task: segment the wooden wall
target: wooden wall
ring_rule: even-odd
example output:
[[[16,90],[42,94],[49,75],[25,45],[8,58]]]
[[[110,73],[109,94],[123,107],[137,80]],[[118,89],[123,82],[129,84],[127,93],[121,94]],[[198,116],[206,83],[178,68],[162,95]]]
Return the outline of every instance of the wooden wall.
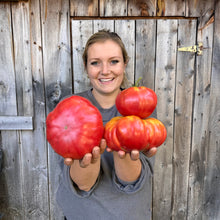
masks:
[[[188,0],[126,0],[78,0],[53,1],[49,0],[31,0],[27,1],[7,2],[0,1],[0,148],[3,153],[3,167],[0,177],[0,219],[15,220],[64,219],[56,203],[55,196],[58,181],[59,167],[57,162],[58,157],[51,149],[46,140],[45,133],[45,120],[47,115],[65,95],[84,90],[90,86],[84,71],[81,58],[83,47],[88,37],[99,29],[105,28],[118,32],[125,43],[130,57],[130,61],[126,72],[131,83],[141,76],[143,85],[155,89],[158,96],[158,118],[164,122],[167,128],[168,134],[165,144],[160,147],[156,157],[155,170],[153,181],[153,220],[181,219],[198,220],[220,220],[220,159],[220,64],[220,0]],[[199,57],[197,53],[183,52],[177,50],[181,47],[196,45],[203,42],[203,54]]]

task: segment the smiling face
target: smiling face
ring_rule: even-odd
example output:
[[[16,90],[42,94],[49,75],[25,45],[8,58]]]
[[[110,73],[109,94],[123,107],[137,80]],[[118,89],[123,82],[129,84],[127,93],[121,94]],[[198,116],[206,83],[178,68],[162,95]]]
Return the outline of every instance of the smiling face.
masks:
[[[89,78],[93,87],[93,94],[104,95],[115,95],[119,93],[122,82],[124,77],[124,73],[126,66],[124,61],[122,52],[121,48],[117,43],[112,40],[104,40],[106,41],[96,42],[89,46],[87,54],[87,63],[86,67]]]

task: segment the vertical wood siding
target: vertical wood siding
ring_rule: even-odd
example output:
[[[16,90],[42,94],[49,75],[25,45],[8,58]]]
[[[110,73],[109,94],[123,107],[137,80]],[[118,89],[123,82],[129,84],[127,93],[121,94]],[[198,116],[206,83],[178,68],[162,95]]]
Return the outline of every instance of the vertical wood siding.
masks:
[[[156,94],[158,95],[158,103],[157,107],[158,111],[158,118],[166,125],[167,131],[167,137],[165,146],[161,147],[155,162],[154,194],[153,195],[153,207],[155,219],[159,219],[161,218],[168,219],[171,217],[172,207],[172,189],[173,163],[174,132],[174,114],[175,86],[176,70],[177,30],[178,20],[158,20],[157,25],[157,44],[156,48],[155,87]],[[163,185],[160,184],[163,182]]]
[[[22,163],[20,155],[21,151],[20,146],[20,131],[1,131],[1,146],[3,153],[3,170],[1,174],[0,185],[1,209],[0,213],[4,213],[9,219],[17,218],[18,220],[22,219],[24,208],[23,210],[22,179],[22,174],[21,167]],[[8,115],[13,116],[18,114],[17,109],[16,96],[16,76],[15,72],[14,41],[13,30],[11,24],[11,10],[10,6],[6,3],[2,3],[0,6],[0,16],[1,20],[0,27],[1,44],[0,51],[1,51],[0,68],[1,78],[0,76],[1,86],[1,98],[0,111],[1,115],[6,116]]]
[[[220,139],[220,70],[219,66],[220,54],[220,1],[188,0],[179,1],[169,0],[129,0],[125,1],[105,0],[58,1],[46,0],[12,2],[0,2],[0,114],[1,118],[0,147],[3,152],[3,169],[0,174],[0,219],[43,220],[50,219],[61,220],[63,216],[56,202],[55,195],[59,181],[58,177],[60,170],[58,157],[47,143],[45,133],[45,120],[47,115],[64,96],[88,89],[90,85],[82,61],[82,54],[86,41],[91,34],[105,28],[118,33],[124,42],[130,58],[126,71],[130,84],[142,77],[141,83],[155,90],[158,96],[158,103],[157,107],[158,117],[166,125],[168,134],[166,141],[158,150],[154,169],[152,215],[153,220],[169,219],[206,220],[220,220],[220,177],[219,173],[220,161],[219,145]],[[3,119],[8,122],[18,116],[21,121],[28,117],[33,125],[28,130],[16,124],[17,118],[10,130],[6,129]],[[179,47],[193,46],[199,42],[203,43],[203,55],[178,51]]]

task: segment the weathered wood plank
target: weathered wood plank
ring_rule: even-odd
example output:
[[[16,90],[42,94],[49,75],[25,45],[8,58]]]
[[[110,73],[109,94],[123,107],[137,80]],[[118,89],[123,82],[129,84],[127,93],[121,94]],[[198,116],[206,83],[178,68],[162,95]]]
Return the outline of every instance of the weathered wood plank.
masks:
[[[70,32],[69,25],[69,7],[68,2],[63,2],[60,0],[55,3],[49,1],[41,0],[41,7],[42,29],[43,49],[45,48],[43,55],[44,64],[44,68],[46,88],[46,92],[47,110],[51,111],[62,98],[72,92],[72,83],[71,60]]]
[[[29,5],[26,1],[26,3],[12,3],[12,22],[13,26],[14,44],[15,67],[16,79],[17,107],[18,105],[18,115],[33,116],[33,102],[32,85],[31,62],[30,38],[29,26],[30,28],[29,19]]]
[[[133,84],[135,79],[134,73],[135,57],[135,20],[116,20],[115,23],[115,31],[121,38],[124,44],[127,51],[128,55],[130,58],[130,59],[126,68],[126,75],[128,79],[130,84]]]
[[[43,59],[44,79],[46,91],[46,107],[47,113],[53,109],[60,100],[63,97],[72,93],[72,82],[71,59],[70,32],[69,1],[64,1],[60,0],[56,1],[49,0],[41,0],[40,3],[41,13],[42,39]],[[60,158],[52,149],[48,144],[48,181],[49,196],[50,218],[55,220],[59,220],[63,218],[61,211],[58,206],[55,199],[57,190],[60,170],[59,164],[58,162]]]
[[[216,1],[215,16],[214,33],[213,52],[213,56],[211,73],[210,96],[210,102],[208,131],[207,135],[208,137],[207,154],[205,175],[204,180],[205,180],[204,187],[204,193],[203,208],[202,206],[203,212],[202,219],[219,219],[220,217],[220,174],[219,170],[220,166],[220,131],[220,95],[219,97],[220,91],[220,68],[219,64],[220,56],[220,1]]]
[[[13,219],[24,220],[23,198],[22,183],[21,175],[22,175],[20,167],[21,162],[20,153],[20,144],[18,140],[20,135],[18,131],[1,131],[1,143],[0,143],[3,153],[3,168],[0,174],[0,213],[5,217],[2,219]]]
[[[157,1],[155,0],[150,0],[152,1],[146,0],[128,0],[128,16],[155,16],[156,14],[156,5]]]
[[[155,165],[154,179],[153,190],[153,213],[154,219],[171,219],[172,199],[172,187],[173,165],[173,150],[174,142],[173,138],[174,120],[174,105],[176,62],[177,33],[177,20],[157,20],[157,38],[156,61],[156,66],[155,89],[156,93],[158,97],[157,112],[158,119],[162,121],[165,125],[167,129],[167,138],[165,144],[159,148],[156,158]]]
[[[172,0],[157,0],[157,16],[185,16],[185,1],[179,0],[180,1]]]
[[[17,92],[17,96],[22,98],[17,100],[21,102],[18,105],[18,115],[33,115],[33,107],[32,78],[31,69],[30,42],[30,38],[29,3],[21,3],[17,4],[12,4],[12,12],[14,36],[15,54],[15,61],[16,79],[18,87]],[[40,156],[37,151],[33,150],[34,142],[33,133],[29,131],[19,131],[20,147],[21,151],[20,156],[22,162],[20,164],[22,183],[22,189],[25,189],[25,192],[23,196],[23,210],[24,219],[38,219],[47,210],[42,210],[46,208],[40,206],[41,202],[41,198],[44,194],[38,194],[43,188],[41,189],[42,184],[40,184],[41,180],[41,173],[45,168],[42,163],[39,167],[40,160],[38,160]],[[46,155],[44,155],[45,160],[44,164],[47,164]],[[43,200],[47,199],[46,196]],[[29,158],[35,158],[30,160]],[[45,176],[43,178],[47,180]]]
[[[0,130],[33,130],[33,119],[32,117],[18,116],[0,116]]]
[[[81,21],[79,20],[72,20],[72,44],[73,58],[72,56],[73,61],[73,65],[74,83],[74,93],[82,92],[83,91],[89,88],[90,88],[90,82],[87,76],[86,70],[85,70],[82,58],[82,56],[84,49],[86,43],[88,39],[93,33],[93,21],[91,20],[86,21],[86,20]]]
[[[209,48],[203,50],[203,56],[196,56],[196,78],[194,100],[193,116],[192,133],[192,144],[190,164],[189,182],[188,209],[188,215],[189,219],[194,219],[196,220],[203,219],[202,217],[204,210],[203,206],[204,204],[204,183],[205,169],[207,161],[207,157],[209,142],[208,126],[209,122],[209,112],[210,100],[211,74],[212,56],[213,34],[213,24],[211,24],[204,29],[198,31],[197,37],[197,41],[203,43],[204,48]]]
[[[127,16],[127,0],[99,0],[100,8],[100,16],[102,17],[123,16]]]
[[[70,0],[70,16],[98,16],[98,0]]]
[[[186,219],[187,214],[188,194],[189,163],[190,159],[191,143],[191,132],[192,116],[193,102],[194,86],[195,64],[195,54],[187,52],[178,52],[177,57],[176,87],[175,98],[175,112],[174,135],[174,142],[173,165],[173,197],[172,218],[177,219]],[[197,20],[178,20],[178,44],[180,47],[192,45],[196,45],[196,34]]]
[[[48,179],[47,158],[47,151],[45,137],[45,99],[43,79],[42,62],[41,28],[40,25],[40,10],[39,1],[33,0],[30,5],[25,6],[31,9],[28,14],[30,15],[30,43],[32,53],[31,58],[32,64],[31,62],[33,81],[33,105],[35,114],[33,118],[34,130],[31,132],[21,131],[21,156],[22,162],[21,164],[23,176],[23,181],[22,188],[25,189],[24,198],[24,219],[49,219]],[[24,109],[27,109],[27,106],[24,106]]]
[[[189,17],[200,17],[207,13],[207,11],[216,9],[215,8],[215,0],[205,1],[207,0],[193,0],[195,1],[190,0],[186,0],[186,16]]]
[[[1,149],[3,153],[3,168],[0,174],[0,212],[4,217],[6,219],[14,219],[23,220],[23,204],[22,185],[20,165],[21,164],[20,151],[19,140],[19,136],[18,132],[14,131],[1,131],[0,144]],[[11,12],[10,5],[6,3],[1,3],[0,6],[0,40],[1,38],[0,45],[0,96],[1,100],[0,109],[0,115],[17,115],[16,96],[15,82],[14,61],[13,40],[11,22]]]
[[[94,33],[100,30],[104,29],[112,31],[114,31],[114,20],[93,20],[94,26]]]
[[[156,43],[156,20],[137,20],[136,23],[136,39],[135,43],[136,51],[135,75],[135,81],[137,81],[139,77],[142,77],[141,84],[149,88],[154,89],[155,73],[155,67],[156,49],[155,51]]]
[[[0,98],[1,96],[0,113],[2,115],[17,115],[16,106],[16,89],[15,80],[14,63],[13,40],[11,26],[11,17],[10,8],[8,4],[7,3],[3,4],[4,3],[0,4],[0,21],[1,19],[0,26],[0,61]]]
[[[17,98],[18,108],[18,115],[33,115],[33,102],[31,60],[30,36],[29,5],[28,1],[16,4],[12,4],[13,32],[14,34],[15,60],[16,79],[17,91],[17,96],[22,98]],[[22,184],[22,188],[26,193],[23,194],[23,219],[37,219],[44,213],[39,206],[39,200],[35,199],[38,197],[37,192],[40,192],[41,190],[38,185],[40,177],[39,172],[40,168],[37,173],[35,170],[34,163],[37,161],[36,167],[40,167],[39,162],[37,159],[37,151],[33,150],[31,146],[34,146],[33,133],[30,131],[23,131],[23,130],[19,132],[20,154],[21,161],[20,165]]]

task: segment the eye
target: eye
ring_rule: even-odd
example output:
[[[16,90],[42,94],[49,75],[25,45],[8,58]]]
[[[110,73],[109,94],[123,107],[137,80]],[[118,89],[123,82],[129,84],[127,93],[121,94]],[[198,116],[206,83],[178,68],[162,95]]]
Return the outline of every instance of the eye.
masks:
[[[93,61],[89,64],[94,65],[92,66],[98,65],[98,61]]]
[[[111,62],[112,64],[116,64],[120,61],[118,60],[112,60]]]

